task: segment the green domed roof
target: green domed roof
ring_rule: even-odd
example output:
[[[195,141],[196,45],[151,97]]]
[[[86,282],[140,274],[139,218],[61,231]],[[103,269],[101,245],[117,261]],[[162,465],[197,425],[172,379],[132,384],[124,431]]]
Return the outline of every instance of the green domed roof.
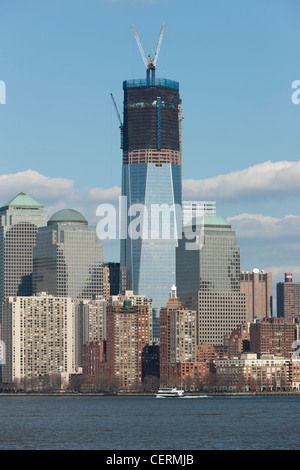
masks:
[[[230,225],[225,218],[224,218],[220,216],[204,216],[204,225],[222,226],[226,226],[230,227]]]
[[[48,225],[66,224],[83,225],[88,225],[87,221],[83,215],[77,211],[72,209],[64,209],[59,211],[52,215],[48,222]]]
[[[198,218],[198,219],[194,217],[188,222],[187,226],[191,226],[198,223],[199,225],[210,226],[219,227],[221,226],[230,228],[231,226],[227,221],[227,220],[220,216],[214,216],[208,215],[210,216],[205,216]]]
[[[1,209],[12,207],[24,209],[36,208],[34,209],[43,208],[45,207],[43,205],[24,193],[25,192],[20,192],[20,193],[4,205]]]

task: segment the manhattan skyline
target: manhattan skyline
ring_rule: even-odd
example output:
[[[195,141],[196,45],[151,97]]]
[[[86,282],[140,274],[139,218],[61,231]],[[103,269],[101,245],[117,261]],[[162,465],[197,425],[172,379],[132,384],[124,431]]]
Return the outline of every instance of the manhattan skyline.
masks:
[[[195,1],[188,7],[177,1],[118,1],[54,1],[41,5],[35,0],[30,0],[24,5],[0,4],[0,79],[6,83],[6,104],[0,106],[0,150],[2,166],[0,177],[0,200],[2,205],[21,191],[39,200],[47,209],[50,216],[58,210],[69,207],[81,211],[91,225],[97,222],[96,207],[105,202],[117,202],[121,184],[121,158],[119,127],[109,93],[114,94],[118,107],[122,109],[122,80],[144,78],[144,68],[131,28],[132,22],[140,35],[146,54],[155,48],[158,33],[164,21],[166,27],[158,65],[157,76],[179,81],[183,102],[183,200],[216,200],[218,214],[231,223],[241,247],[241,270],[251,270],[255,267],[273,272],[273,282],[281,280],[284,272],[293,272],[296,282],[300,276],[298,261],[300,226],[300,216],[298,207],[300,162],[299,145],[300,106],[292,103],[292,82],[300,78],[297,50],[300,36],[297,20],[300,8],[296,1],[245,1],[241,6],[239,1],[217,2],[214,6]],[[115,244],[104,244],[104,260],[119,260],[119,242]]]

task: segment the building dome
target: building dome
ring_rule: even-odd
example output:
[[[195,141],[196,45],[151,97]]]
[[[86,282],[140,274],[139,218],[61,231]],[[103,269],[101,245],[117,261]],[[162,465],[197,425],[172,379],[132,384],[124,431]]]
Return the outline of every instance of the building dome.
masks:
[[[220,216],[206,215],[205,216],[199,217],[194,217],[188,222],[187,227],[192,227],[190,226],[197,225],[201,226],[203,225],[207,227],[211,226],[212,227],[226,227],[231,228],[231,224],[227,222],[227,220]]]
[[[218,227],[216,226],[230,227],[230,225],[225,218],[224,218],[220,216],[204,216],[204,220],[203,221],[205,226],[213,226]]]
[[[52,215],[48,222],[48,225],[66,224],[73,225],[88,225],[87,221],[83,215],[77,211],[72,209],[65,209],[58,211]]]

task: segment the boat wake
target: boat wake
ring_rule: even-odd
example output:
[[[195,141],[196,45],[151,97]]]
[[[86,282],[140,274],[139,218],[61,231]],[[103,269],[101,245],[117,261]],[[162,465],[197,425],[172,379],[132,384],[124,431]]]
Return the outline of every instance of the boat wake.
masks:
[[[186,399],[191,399],[204,398],[208,398],[208,396],[206,395],[202,395],[198,396],[186,396],[180,397]]]

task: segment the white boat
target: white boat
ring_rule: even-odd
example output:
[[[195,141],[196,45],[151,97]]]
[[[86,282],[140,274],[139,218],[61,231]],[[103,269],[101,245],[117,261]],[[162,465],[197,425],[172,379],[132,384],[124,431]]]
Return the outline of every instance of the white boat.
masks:
[[[156,396],[156,398],[170,398],[183,397],[184,395],[184,391],[182,390],[180,390],[175,387],[171,388],[160,388],[157,393]]]

